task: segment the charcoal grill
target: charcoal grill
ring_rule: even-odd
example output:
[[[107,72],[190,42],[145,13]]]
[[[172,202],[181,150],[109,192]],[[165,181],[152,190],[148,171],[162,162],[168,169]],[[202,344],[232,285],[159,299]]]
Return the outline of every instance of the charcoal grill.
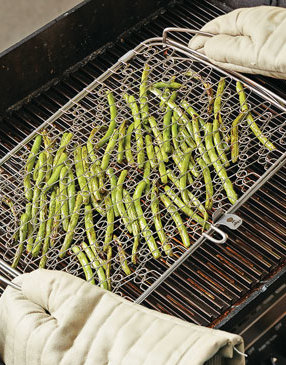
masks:
[[[238,175],[237,185],[241,194],[241,200],[232,208],[225,198],[218,198],[214,211],[223,210],[241,217],[244,222],[235,232],[223,225],[223,230],[229,237],[223,245],[215,244],[202,236],[198,226],[194,225],[192,233],[193,242],[199,242],[199,247],[195,252],[187,251],[180,245],[174,244],[176,254],[175,259],[151,260],[145,261],[137,278],[129,280],[119,276],[118,284],[113,290],[118,294],[149,307],[187,320],[201,325],[232,329],[251,302],[254,309],[255,304],[264,297],[268,287],[277,288],[283,278],[286,248],[285,241],[285,189],[284,185],[286,173],[284,164],[285,132],[284,112],[278,102],[262,92],[259,96],[249,85],[249,100],[257,114],[262,116],[265,127],[265,132],[279,144],[279,151],[268,153],[260,149],[259,144],[253,144],[248,154],[250,137],[245,137],[245,156],[241,160],[242,167]],[[13,189],[17,193],[18,187],[11,184],[21,169],[21,160],[28,154],[23,147],[32,139],[31,133],[44,124],[57,121],[58,115],[53,116],[60,107],[60,114],[69,117],[64,104],[82,90],[90,97],[94,97],[93,92],[88,85],[103,72],[107,71],[103,78],[114,91],[114,79],[106,76],[113,72],[112,66],[118,58],[124,56],[120,62],[125,65],[128,60],[124,54],[146,38],[162,35],[163,28],[170,26],[188,27],[199,29],[206,21],[224,12],[220,8],[206,2],[186,2],[173,4],[139,30],[124,35],[123,42],[114,44],[97,52],[67,78],[38,96],[9,112],[9,116],[1,123],[2,137],[1,150],[5,178],[11,185],[4,184],[9,196],[13,197]],[[6,230],[4,230],[1,241],[1,253],[5,262],[11,263],[12,251],[7,250]],[[184,65],[186,58],[185,49],[175,50],[172,45],[173,55],[181,68],[186,69],[191,65]],[[283,94],[279,84],[264,78],[254,78],[257,82]],[[38,266],[27,258],[19,267],[18,271],[30,271]],[[183,42],[189,38],[187,34],[173,33],[171,40]],[[205,77],[210,77],[210,68],[201,60],[200,71]],[[1,212],[4,221],[13,218],[7,208],[2,207]],[[221,74],[212,66],[213,85],[216,85]],[[229,90],[233,90],[232,79],[236,77],[232,75],[229,79]],[[72,105],[74,109],[82,107],[79,100]],[[79,266],[69,268],[72,273],[78,273]],[[199,83],[197,83],[197,96],[202,95]],[[159,80],[158,74],[162,65],[158,62],[156,76]],[[131,59],[128,64],[137,61],[136,57],[132,60],[133,54],[128,53]],[[158,47],[152,44],[143,46],[151,49]],[[229,105],[234,105],[230,92]],[[219,216],[214,218],[214,223],[220,220]],[[90,106],[84,104],[85,111]],[[54,133],[57,123],[53,123]]]

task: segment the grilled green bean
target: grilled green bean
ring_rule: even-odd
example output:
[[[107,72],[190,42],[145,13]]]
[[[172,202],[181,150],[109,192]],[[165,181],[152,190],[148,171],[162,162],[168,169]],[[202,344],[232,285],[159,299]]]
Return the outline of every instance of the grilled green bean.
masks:
[[[91,284],[95,285],[95,282],[93,277],[93,273],[89,262],[85,254],[79,247],[75,245],[75,246],[72,247],[72,250],[77,257],[82,267],[87,281]]]
[[[117,158],[117,162],[121,164],[123,162],[124,158],[125,143],[126,125],[126,121],[123,121],[119,128],[118,141],[118,149]]]
[[[161,194],[160,197],[161,200],[165,206],[169,214],[170,214],[176,225],[182,240],[183,245],[187,248],[190,246],[190,241],[188,233],[186,228],[184,225],[181,217],[177,210],[177,208],[173,205],[171,201],[165,194]]]
[[[65,150],[67,146],[71,140],[73,136],[73,133],[69,132],[65,132],[67,133],[64,133],[61,139],[60,145],[58,149],[54,158],[53,164],[53,168],[54,168],[60,164],[60,159]]]
[[[152,184],[151,197],[151,210],[153,215],[153,219],[157,234],[159,238],[163,248],[167,256],[172,256],[173,254],[172,247],[168,240],[162,224],[160,216],[159,207],[158,190],[155,183]]]
[[[46,202],[47,198],[46,194],[43,190],[41,193],[40,200],[40,213],[39,220],[40,224],[39,225],[39,229],[33,247],[32,252],[32,256],[37,257],[42,247],[45,236],[46,228],[46,219],[47,207]]]
[[[114,241],[116,244],[119,256],[119,259],[121,266],[122,269],[127,276],[132,274],[132,273],[128,265],[126,253],[124,249],[123,248],[122,244],[116,235],[113,236]]]
[[[96,164],[94,164],[89,167],[88,158],[88,151],[86,146],[82,146],[82,159],[83,173],[87,183],[89,191],[92,204],[97,211],[102,215],[106,215],[104,211],[97,202],[97,201],[101,200],[101,195],[99,191],[99,181],[97,176],[100,169]]]
[[[47,258],[47,253],[50,246],[50,239],[52,231],[52,227],[53,225],[56,208],[56,190],[54,190],[51,195],[50,199],[49,208],[48,218],[46,224],[46,229],[44,242],[42,250],[42,256],[39,265],[40,268],[44,268],[46,264]]]
[[[175,114],[176,112],[179,118],[185,126],[186,126],[189,133],[192,138],[194,137],[193,133],[192,126],[188,118],[181,108],[173,101],[167,98],[165,98],[159,90],[151,87],[150,89],[149,87],[149,91],[159,98],[159,99],[163,101],[171,108]]]
[[[238,133],[238,126],[241,121],[245,115],[245,113],[240,113],[235,119],[232,124],[231,135],[231,147],[230,145],[231,151],[231,155],[232,161],[233,163],[237,162],[239,155]]]
[[[110,182],[110,186],[111,186],[110,190],[111,192],[111,196],[113,207],[115,217],[119,217],[119,213],[116,202],[116,196],[117,182],[117,178],[114,174],[114,172],[113,168],[109,168],[106,172],[107,176],[108,175]]]
[[[46,155],[45,151],[42,151],[39,156],[39,164],[37,180],[36,179],[33,195],[32,204],[32,208],[31,217],[34,225],[35,221],[39,207],[38,204],[42,187],[43,182],[45,178],[46,168]]]
[[[33,175],[33,180],[36,181],[38,176],[38,172],[40,163],[39,159],[38,159],[34,168]]]
[[[150,70],[149,64],[145,64],[144,67],[141,78],[141,82],[139,90],[140,108],[141,117],[143,124],[149,123],[148,122],[149,110],[148,106],[147,91],[147,82]]]
[[[96,162],[98,158],[96,154],[95,153],[93,146],[93,139],[95,135],[101,128],[100,127],[96,127],[94,128],[93,128],[89,136],[88,140],[86,144],[89,156],[92,162],[94,163]]]
[[[141,231],[150,250],[154,258],[157,259],[161,256],[161,254],[157,246],[156,242],[148,225],[145,218],[144,217],[140,202],[141,197],[143,192],[147,185],[145,181],[143,179],[137,186],[134,193],[133,198],[134,204],[136,211]]]
[[[114,149],[117,142],[119,133],[117,129],[110,138],[104,153],[101,164],[101,168],[103,171],[107,169],[113,149]]]
[[[112,237],[114,229],[114,213],[112,201],[112,200],[109,194],[105,198],[105,209],[107,213],[107,225],[105,235],[104,244],[104,248],[108,246],[112,240]]]
[[[129,193],[124,188],[123,192],[123,196],[126,208],[126,210],[130,220],[134,238],[134,240],[132,248],[132,253],[131,260],[135,265],[137,261],[137,250],[139,245],[140,239],[140,229],[139,224],[137,218],[135,207],[131,197]]]
[[[31,173],[34,167],[34,162],[35,164],[36,157],[40,149],[42,141],[42,137],[41,135],[37,135],[33,143],[30,154],[29,154],[25,168],[25,170],[27,173]]]
[[[18,219],[18,217],[14,207],[13,203],[11,199],[7,197],[3,197],[2,200],[10,209],[14,219],[15,228],[16,227]],[[30,216],[29,214],[28,220],[32,219],[31,218],[31,203],[28,203],[26,207],[26,214],[27,212],[27,208],[29,205]],[[19,232],[18,230],[13,236],[13,240],[16,242],[18,240]]]
[[[46,175],[45,180],[48,181],[52,173],[53,160],[52,149],[53,144],[48,135],[46,131],[44,130],[42,133],[42,135],[44,143],[46,155],[46,166],[47,164],[46,171]]]
[[[271,151],[276,149],[276,147],[264,136],[262,132],[258,126],[255,122],[251,113],[249,110],[246,100],[246,96],[241,82],[237,81],[236,86],[237,93],[239,94],[239,99],[241,107],[242,112],[247,113],[246,118],[246,120],[250,128],[254,134],[259,140],[266,148]]]
[[[147,184],[146,188],[145,190],[147,194],[150,190],[150,178],[151,168],[151,164],[149,160],[146,160],[144,166],[143,180],[144,178]]]
[[[99,191],[103,193],[105,190],[105,180],[104,182],[105,174],[104,172],[99,165],[95,165],[94,170],[95,174],[96,172],[96,178],[97,176],[98,180]]]
[[[180,105],[183,107],[183,108],[191,117],[196,116],[198,119],[201,126],[202,127],[204,127],[205,123],[205,122],[199,115],[192,106],[189,105],[186,100],[182,100]]]
[[[108,287],[105,274],[104,269],[100,264],[100,263],[96,258],[93,252],[89,246],[84,242],[82,242],[81,245],[87,256],[91,266],[95,269],[99,280],[100,286],[102,288],[107,290],[109,288]]]
[[[162,88],[177,89],[181,88],[183,85],[177,82],[159,82],[152,84],[152,88],[153,87],[161,89]]]
[[[224,150],[221,139],[219,129],[219,123],[220,125],[219,119],[215,118],[213,122],[213,138],[216,149],[220,159],[226,168],[227,167],[230,165],[230,164]]]
[[[161,154],[164,162],[168,162],[168,156],[164,149],[164,147],[163,142],[164,144],[163,138],[157,126],[157,124],[155,118],[151,116],[148,120],[155,138],[160,149]]]
[[[155,151],[158,161],[158,165],[160,177],[162,183],[165,184],[168,182],[168,178],[167,176],[165,163],[164,163],[160,148],[157,146],[155,146]]]
[[[132,133],[134,129],[134,122],[130,124],[127,130],[127,132],[125,142],[126,147],[125,152],[126,157],[127,161],[130,166],[134,166],[135,164],[135,162],[132,154],[131,143],[131,139]]]
[[[55,241],[57,237],[60,224],[61,203],[60,196],[60,190],[58,186],[55,191],[56,191],[56,196],[55,201],[56,199],[55,213],[53,218],[53,222],[51,235],[50,242],[50,246],[53,247],[55,243]],[[71,212],[72,213],[74,210]]]
[[[139,168],[143,168],[145,159],[144,146],[144,142],[142,132],[141,120],[140,115],[139,109],[134,97],[133,95],[129,96],[125,93],[124,98],[125,100],[129,106],[134,120],[134,129],[136,142],[137,150],[137,160],[138,166]]]
[[[74,151],[74,158],[76,174],[83,198],[83,203],[88,205],[89,201],[89,195],[88,182],[85,176],[85,172],[83,163],[82,150],[82,149],[79,145]]]
[[[183,139],[183,141],[185,141],[191,149],[195,149],[196,148],[196,144],[192,139],[187,131],[185,127],[181,127],[179,131],[179,134],[182,135]]]
[[[90,204],[86,205],[85,206],[85,216],[84,214],[85,224],[86,233],[90,246],[91,247],[95,247],[93,248],[97,251],[99,247],[98,244],[96,236],[96,232],[95,232],[93,219],[92,208]]]
[[[20,223],[19,240],[19,244],[17,248],[17,250],[13,260],[12,267],[15,268],[16,268],[18,264],[20,259],[23,252],[24,246],[24,242],[26,238],[27,234],[27,228],[28,228],[27,224],[29,220],[26,213],[23,213],[20,218]]]
[[[70,215],[73,211],[75,203],[76,189],[75,182],[75,178],[72,170],[70,166],[68,166],[67,185],[68,201],[69,213]]]
[[[214,148],[212,134],[213,136],[212,130],[213,132],[212,124],[210,123],[206,123],[205,128],[205,141],[209,156],[218,176],[219,176],[221,180],[229,200],[233,205],[237,200],[237,195],[229,178],[225,169],[217,155]]]
[[[192,118],[192,123],[194,132],[194,136],[197,147],[203,159],[207,165],[210,165],[211,163],[210,159],[206,150],[200,134],[200,129],[198,119],[194,114]]]
[[[164,188],[166,193],[172,200],[180,209],[181,211],[189,217],[190,217],[195,221],[200,224],[204,227],[205,226],[209,227],[209,225],[210,224],[206,223],[206,218],[208,218],[208,216],[203,219],[184,203],[177,195],[167,184]]]
[[[109,91],[107,93],[107,97],[110,109],[111,120],[107,131],[105,134],[96,145],[96,147],[97,149],[103,146],[109,139],[112,135],[114,131],[116,126],[117,110],[115,102],[113,93]]]
[[[24,191],[25,196],[28,201],[32,201],[33,195],[33,191],[31,181],[30,174],[26,174],[23,181]]]
[[[111,291],[111,277],[110,279],[111,269],[112,253],[112,249],[111,245],[110,245],[106,247],[106,253],[107,255],[105,267],[106,280],[107,284],[107,290]]]
[[[173,111],[172,110],[168,105],[163,119],[163,145],[162,147],[165,152],[167,154],[171,152],[170,136],[171,128],[171,119]],[[173,92],[169,98],[169,100],[174,101],[175,101],[177,94],[177,92]]]
[[[225,79],[223,78],[221,78],[218,84],[216,95],[214,103],[214,115],[215,119],[219,119],[219,117],[221,110],[221,105],[222,97],[225,86]],[[221,123],[221,120],[220,121]]]
[[[67,181],[68,167],[64,166],[61,171],[60,175],[59,186],[60,190],[61,210],[61,218],[62,224],[64,231],[67,231],[69,223],[69,207],[68,200],[67,185]]]
[[[210,171],[208,167],[201,157],[197,160],[201,168],[203,175],[205,184],[206,192],[205,208],[209,211],[212,207],[213,203],[213,188],[211,176]]]
[[[153,142],[151,137],[148,133],[145,137],[146,152],[147,154],[148,159],[150,162],[152,168],[155,168],[157,165],[156,157],[153,145]]]
[[[78,192],[76,198],[74,210],[71,216],[68,228],[68,230],[65,236],[64,241],[62,245],[59,253],[59,257],[61,258],[65,257],[66,253],[70,246],[74,235],[74,231],[76,226],[78,222],[80,209],[83,202],[82,192]]]
[[[90,166],[90,174],[89,172],[90,177],[90,181],[89,188],[92,195],[93,193],[94,198],[96,201],[100,201],[102,200],[102,196],[100,192],[99,181],[97,174],[98,174],[97,167],[93,162]]]
[[[68,157],[66,153],[64,152],[63,152],[60,157],[57,165],[53,171],[51,176],[44,186],[44,190],[47,192],[58,180],[60,175],[61,169],[63,168],[64,164]]]
[[[117,208],[122,219],[129,233],[132,233],[132,228],[130,224],[126,210],[123,203],[123,184],[128,172],[127,170],[122,170],[120,175],[118,179],[116,191],[116,202]]]

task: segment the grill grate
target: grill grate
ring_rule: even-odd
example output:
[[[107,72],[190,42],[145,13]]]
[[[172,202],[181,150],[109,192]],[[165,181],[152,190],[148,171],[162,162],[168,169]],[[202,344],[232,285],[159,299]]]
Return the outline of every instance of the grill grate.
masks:
[[[58,112],[38,129],[38,134],[44,127],[52,142],[54,156],[58,148],[61,136],[68,131],[73,133],[73,138],[65,150],[69,157],[67,166],[74,168],[74,150],[85,144],[93,128],[101,127],[93,139],[96,144],[105,133],[110,121],[106,96],[109,91],[113,92],[118,113],[116,120],[119,125],[125,121],[128,127],[133,121],[133,117],[123,97],[126,92],[137,97],[138,104],[139,87],[143,68],[147,63],[150,68],[149,85],[159,82],[169,82],[173,77],[184,86],[178,92],[177,105],[183,98],[196,109],[203,120],[212,122],[213,114],[208,114],[209,96],[201,80],[185,75],[190,69],[210,84],[215,92],[222,74],[211,66],[196,60],[192,60],[171,47],[166,50],[158,40],[141,45],[136,49],[134,57],[127,62],[123,59],[104,75],[98,79]],[[255,122],[260,125],[264,134],[279,148],[271,154],[252,134],[246,121],[241,121],[239,128],[244,131],[239,140],[240,154],[238,164],[225,168],[240,197],[272,164],[284,150],[285,123],[281,124],[285,113],[259,96],[253,90],[247,89],[247,102],[250,106]],[[117,293],[125,283],[131,281],[143,291],[183,254],[186,250],[172,217],[161,203],[160,212],[163,225],[174,253],[173,257],[167,257],[162,247],[159,246],[161,257],[160,262],[154,260],[146,244],[144,234],[140,234],[140,242],[137,265],[131,266],[131,275],[124,275],[120,262],[120,252],[116,252],[115,238],[111,243],[113,250],[113,257],[110,261],[112,290]],[[27,140],[12,151],[2,160],[1,193],[12,200],[19,215],[24,212],[26,202],[24,197],[22,181],[27,176],[24,167],[29,155],[34,132]],[[112,166],[118,178],[123,170],[127,169],[127,177],[123,187],[132,195],[143,176],[143,168],[135,161],[138,153],[137,132],[135,128],[130,151],[135,158],[133,166],[125,159],[123,164],[117,164],[117,146],[109,154],[110,160],[108,166]],[[82,269],[75,256],[69,252],[65,258],[58,258],[65,235],[64,230],[60,230],[56,237],[54,246],[47,252],[47,268],[64,270],[76,275],[82,275]],[[226,84],[222,98],[222,106],[220,111],[225,127],[225,133],[230,135],[233,121],[240,112],[240,107],[235,87],[235,80],[226,75],[225,80]],[[10,262],[17,248],[13,243],[15,226],[9,210],[3,208],[1,219],[3,245],[5,259]],[[197,175],[189,178],[194,181],[187,185],[191,192],[202,204],[206,204],[203,174],[197,161],[201,154],[199,146],[192,151]],[[211,169],[214,191],[212,212],[222,207],[225,211],[231,206],[228,200],[219,176]],[[117,218],[115,222],[115,231],[125,251],[129,264],[133,245],[133,238],[124,227],[124,220]],[[103,249],[107,227],[106,217],[99,215],[95,206],[99,203],[94,203],[93,216],[98,245]],[[150,94],[148,98],[149,114],[155,118],[160,134],[164,133],[162,121],[166,110],[160,110],[158,98]],[[153,224],[154,217],[151,210],[152,201],[150,191],[142,196],[141,203],[145,217],[158,243]],[[194,243],[201,235],[201,225],[194,222],[194,214],[189,218],[183,215],[183,221],[189,235],[190,242]],[[79,221],[75,230],[72,245],[79,244],[86,239],[84,225],[84,214],[80,214]],[[34,258],[29,255],[23,255],[18,266],[25,272],[37,267],[41,258]],[[174,171],[179,182],[180,176],[180,165],[174,157],[178,151],[172,151],[166,166]],[[150,180],[164,193],[162,177],[158,172],[158,165],[151,169]],[[236,276],[241,274],[232,261],[224,261],[224,255],[218,251],[213,253],[223,262],[227,263]],[[42,220],[36,216],[32,222],[33,230],[31,236],[35,242]],[[256,282],[254,273],[243,276],[243,284],[249,288]],[[106,145],[97,150],[94,165],[100,164],[105,152]],[[218,306],[215,311],[223,311],[227,307],[225,302],[218,298]],[[168,184],[178,197],[180,196],[176,184],[169,180]],[[50,198],[50,192],[47,197],[39,210],[47,210]],[[178,128],[186,126],[182,116],[176,121]],[[153,137],[153,142],[163,150],[163,145]],[[109,181],[105,181],[104,191],[110,191]],[[140,133],[151,135],[150,126],[146,132],[143,127]],[[198,208],[193,207],[195,214],[201,214]],[[196,291],[202,291],[202,287],[197,284]],[[61,205],[65,204],[65,197],[61,197]],[[204,300],[211,298],[206,291]],[[44,237],[38,242],[43,246]],[[178,137],[173,137],[173,146]],[[211,246],[206,254],[214,250]],[[183,141],[178,139],[181,148]],[[47,223],[47,214],[43,217]],[[201,136],[204,129],[201,125]],[[85,161],[89,165],[91,160]],[[194,284],[194,279],[189,279]]]

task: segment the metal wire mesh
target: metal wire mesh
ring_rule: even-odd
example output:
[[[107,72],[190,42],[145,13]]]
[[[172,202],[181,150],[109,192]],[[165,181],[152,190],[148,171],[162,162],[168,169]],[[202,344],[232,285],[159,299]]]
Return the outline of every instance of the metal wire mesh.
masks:
[[[235,89],[235,80],[230,76],[225,76],[210,66],[185,56],[170,46],[166,48],[157,42],[144,43],[134,51],[134,56],[128,61],[122,60],[70,102],[50,119],[26,141],[4,158],[1,167],[0,189],[1,193],[0,227],[1,233],[0,244],[4,252],[4,260],[11,263],[19,246],[19,238],[15,239],[22,229],[19,223],[20,216],[25,212],[27,201],[24,194],[23,181],[27,175],[25,167],[35,136],[45,130],[51,140],[50,151],[54,157],[58,149],[64,132],[73,132],[73,137],[65,149],[69,159],[63,163],[76,175],[74,153],[77,148],[85,146],[92,130],[98,128],[93,140],[93,145],[96,157],[94,162],[89,157],[84,161],[89,168],[81,175],[87,178],[86,191],[91,178],[103,178],[103,187],[99,187],[102,201],[95,202],[91,200],[93,227],[96,234],[96,241],[90,243],[101,261],[93,270],[93,278],[97,284],[101,284],[98,274],[99,265],[105,269],[110,265],[110,282],[112,291],[121,294],[120,287],[127,282],[132,282],[144,291],[161,275],[161,271],[148,268],[148,262],[155,261],[149,248],[144,229],[140,231],[136,264],[131,262],[134,234],[129,232],[121,216],[115,217],[114,224],[114,233],[109,244],[112,249],[112,256],[108,257],[104,249],[108,225],[106,215],[99,214],[96,204],[105,210],[104,197],[113,192],[106,170],[96,175],[91,172],[93,167],[101,164],[107,144],[95,150],[96,143],[105,135],[110,123],[110,110],[105,93],[112,91],[117,111],[116,123],[119,128],[125,122],[127,129],[134,120],[129,106],[124,99],[123,94],[133,95],[140,107],[139,93],[142,71],[147,63],[150,68],[148,87],[158,82],[170,83],[170,79],[182,84],[175,102],[179,107],[183,99],[194,108],[205,123],[213,123],[214,115],[209,110],[212,90],[214,101],[219,81],[223,75],[225,82],[220,112],[223,122],[220,128],[220,137],[227,136],[229,140],[222,145],[230,163],[230,167],[224,167],[239,199],[285,150],[286,140],[285,112],[258,95],[251,89],[245,87],[248,106],[254,119],[264,135],[275,145],[276,150],[271,152],[254,136],[245,118],[239,122],[239,158],[237,163],[231,163],[231,151],[230,138],[234,120],[241,111],[238,95]],[[165,193],[159,166],[159,155],[155,154],[156,161],[150,172],[150,176],[146,178],[147,186],[140,200],[143,215],[156,242],[161,256],[159,260],[167,267],[174,263],[187,249],[182,242],[180,223],[176,224],[174,214],[168,210],[160,200],[160,194]],[[126,136],[120,136],[114,148],[108,152],[110,158],[108,167],[112,167],[117,179],[123,170],[128,170],[123,186],[116,186],[116,191],[121,188],[127,190],[133,199],[136,187],[144,178],[144,168],[138,166],[138,135],[151,135],[153,145],[163,149],[164,145],[155,137],[150,125],[145,126],[141,122],[141,130],[134,129],[131,138],[131,153],[135,162],[130,165],[126,158],[126,145],[123,163],[118,163],[118,145],[123,137],[126,143]],[[173,190],[176,197],[181,199],[180,183],[182,176],[180,165],[190,146],[187,145],[185,119],[179,116],[176,121],[178,130],[178,136],[172,135],[173,119],[169,132],[172,149],[165,164],[166,169],[171,171],[174,175],[173,181],[169,179],[167,185]],[[60,213],[58,232],[51,231],[54,242],[45,255],[47,259],[46,268],[63,270],[77,276],[83,276],[83,267],[70,249],[64,257],[59,257],[60,250],[67,233],[63,228],[63,217]],[[36,217],[32,223],[30,235],[24,242],[24,249],[17,268],[25,273],[37,268],[43,256],[42,251],[36,258],[25,251],[28,239],[35,243],[41,224],[47,223],[52,190],[50,189],[42,205],[38,207]],[[206,184],[204,178],[204,169],[197,163],[201,155],[199,145],[191,151],[195,167],[188,168],[186,187],[203,206],[206,202]],[[226,210],[231,206],[224,187],[223,180],[214,169],[211,163],[209,165],[213,189],[212,208],[208,210],[208,220],[210,224],[212,212],[219,208]],[[151,208],[153,202],[151,192],[153,184],[159,189],[160,217],[169,244],[172,248],[173,255],[169,256],[165,251],[154,225],[154,215]],[[185,227],[192,245],[202,234],[202,225],[195,221],[194,213],[203,218],[202,211],[192,203],[187,207],[193,209],[193,215],[188,216],[175,205]],[[164,134],[164,118],[166,111],[166,105],[161,105],[158,97],[149,92],[148,97],[149,116],[154,116],[160,136]],[[78,210],[79,218],[73,233],[71,246],[80,246],[83,241],[88,242],[85,224],[85,210],[84,205]],[[201,123],[200,130],[201,144],[205,144],[205,128]],[[261,174],[253,173],[252,164],[261,165]],[[59,198],[61,207],[68,201],[68,197],[61,194]],[[178,151],[173,148],[177,143],[181,152],[177,161],[174,156]],[[7,198],[12,202],[15,215],[7,205]],[[61,182],[61,186],[66,187],[71,183],[64,178]],[[76,190],[80,190],[78,177],[75,177]],[[130,270],[127,275],[122,268],[127,264]],[[35,191],[36,183],[32,178],[32,191]],[[45,234],[40,240],[40,245],[44,244]],[[145,161],[149,160],[144,146]],[[68,211],[68,220],[72,218],[72,212]],[[43,142],[39,154],[45,149]],[[191,69],[193,77],[186,74]],[[44,186],[43,182],[39,187],[42,192]],[[118,240],[122,249],[118,248]],[[166,91],[159,89],[162,94]]]

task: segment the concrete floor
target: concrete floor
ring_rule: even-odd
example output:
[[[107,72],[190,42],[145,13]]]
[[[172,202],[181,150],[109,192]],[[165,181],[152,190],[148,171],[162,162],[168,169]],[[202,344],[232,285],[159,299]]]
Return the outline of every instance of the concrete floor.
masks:
[[[81,2],[83,0],[0,0],[0,53],[24,38],[57,17]]]

